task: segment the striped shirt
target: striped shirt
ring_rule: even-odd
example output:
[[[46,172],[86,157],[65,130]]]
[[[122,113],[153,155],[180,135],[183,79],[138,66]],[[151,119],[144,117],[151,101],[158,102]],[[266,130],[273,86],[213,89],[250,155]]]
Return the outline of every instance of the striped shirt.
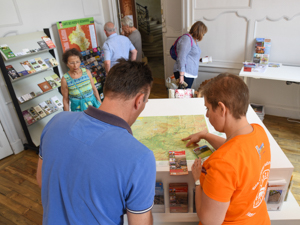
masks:
[[[69,74],[69,73],[64,74],[64,77],[66,80],[69,92],[69,98],[82,99],[82,94],[83,96],[83,98],[88,98],[92,96],[93,95],[93,91],[89,76],[88,76],[85,68],[81,68],[82,72],[82,76],[80,78],[76,79],[71,78],[71,77]],[[79,88],[80,90],[80,91],[78,90]],[[81,94],[80,92],[81,90]]]

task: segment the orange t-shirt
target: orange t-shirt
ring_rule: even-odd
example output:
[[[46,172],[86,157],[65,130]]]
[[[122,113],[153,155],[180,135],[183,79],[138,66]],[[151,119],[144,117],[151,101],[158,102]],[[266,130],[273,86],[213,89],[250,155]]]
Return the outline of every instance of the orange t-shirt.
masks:
[[[270,146],[268,138],[263,128],[257,124],[252,124],[253,130],[250,134],[243,135],[239,135],[226,142],[205,161],[202,168],[202,172],[200,176],[201,185],[204,192],[210,198],[220,202],[230,202],[223,224],[263,225],[267,225],[271,224],[264,199],[266,191],[269,176],[271,159],[270,150]]]

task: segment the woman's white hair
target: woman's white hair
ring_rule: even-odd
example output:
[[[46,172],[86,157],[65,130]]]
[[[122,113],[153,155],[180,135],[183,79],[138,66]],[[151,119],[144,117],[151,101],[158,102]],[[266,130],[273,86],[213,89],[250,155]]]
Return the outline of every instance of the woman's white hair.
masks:
[[[121,23],[126,26],[133,27],[134,26],[133,21],[129,16],[126,16],[121,19]]]

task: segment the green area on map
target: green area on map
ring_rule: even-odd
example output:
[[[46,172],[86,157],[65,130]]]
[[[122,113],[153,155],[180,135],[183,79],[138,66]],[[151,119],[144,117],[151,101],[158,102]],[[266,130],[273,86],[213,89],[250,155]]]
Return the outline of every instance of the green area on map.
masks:
[[[168,161],[169,159],[168,151],[172,151],[185,150],[187,160],[193,160],[198,157],[193,153],[193,149],[197,146],[186,147],[187,141],[181,141],[181,139],[187,137],[192,134],[199,132],[203,130],[207,130],[207,126],[204,115],[184,115],[182,116],[163,116],[143,117],[139,117],[136,121],[131,127],[133,132],[134,137],[150,149],[154,154],[157,161]],[[201,140],[198,144],[201,146],[204,145],[209,145],[205,140]]]

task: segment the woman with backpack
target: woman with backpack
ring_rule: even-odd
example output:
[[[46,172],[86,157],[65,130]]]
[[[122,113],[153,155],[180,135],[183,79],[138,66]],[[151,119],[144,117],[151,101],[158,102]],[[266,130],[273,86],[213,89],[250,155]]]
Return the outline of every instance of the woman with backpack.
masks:
[[[180,80],[181,85],[184,81],[189,85],[185,88],[191,88],[193,83],[194,79],[198,77],[198,70],[201,51],[197,43],[203,39],[203,37],[207,32],[207,28],[205,24],[200,21],[196,21],[192,26],[189,32],[185,34],[178,38],[176,42],[175,42],[170,51],[172,58],[177,58],[173,69],[175,78]],[[172,48],[175,50],[175,57],[172,56]]]

